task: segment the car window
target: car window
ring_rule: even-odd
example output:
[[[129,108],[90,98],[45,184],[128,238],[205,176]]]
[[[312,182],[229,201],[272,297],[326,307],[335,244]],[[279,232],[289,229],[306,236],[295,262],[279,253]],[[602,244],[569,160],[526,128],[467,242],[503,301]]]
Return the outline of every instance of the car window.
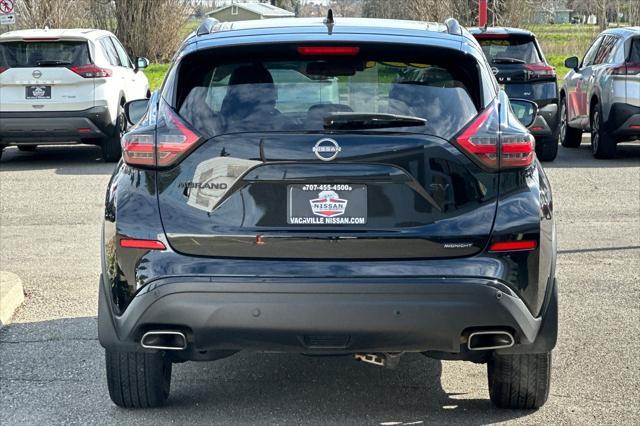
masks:
[[[534,41],[529,37],[491,38],[487,36],[483,36],[477,40],[490,63],[504,63],[509,60],[514,59],[528,64],[544,62],[538,53]]]
[[[625,62],[625,45],[624,40],[618,38],[616,45],[607,59],[607,63],[616,64],[620,64]]]
[[[132,68],[132,65],[128,55],[125,50],[124,48],[119,41],[115,38],[111,37],[111,41],[112,41],[122,66]]]
[[[592,66],[594,58],[598,50],[598,48],[603,37],[601,36],[597,38],[587,51],[584,57],[581,66],[582,67]]]
[[[610,35],[606,35],[603,39],[595,56],[593,62],[594,65],[606,63],[611,55],[614,48],[616,46],[617,38]]]
[[[640,63],[640,38],[633,38],[628,58],[628,62],[633,63]]]
[[[403,62],[397,57],[387,61],[378,57],[352,59],[336,58],[317,60],[286,58],[279,60],[260,60],[254,56],[247,60],[239,61],[238,55],[234,55],[234,61],[215,64],[215,56],[196,65],[182,65],[178,85],[178,112],[199,131],[210,136],[225,133],[253,131],[323,131],[324,118],[333,113],[383,113],[419,117],[427,120],[427,124],[403,129],[413,133],[427,133],[449,138],[462,129],[478,112],[478,99],[473,98],[480,84],[470,76],[469,70],[475,68],[461,64],[440,64],[408,56]],[[477,79],[478,73],[474,71],[473,76]]]
[[[0,43],[0,66],[17,67],[58,66],[75,66],[90,64],[89,50],[86,42],[78,41],[33,42],[26,42],[19,41],[15,42],[6,42]]]
[[[110,37],[104,37],[99,40],[105,54],[109,62],[113,66],[120,66],[120,61],[117,54],[115,48],[109,38]]]

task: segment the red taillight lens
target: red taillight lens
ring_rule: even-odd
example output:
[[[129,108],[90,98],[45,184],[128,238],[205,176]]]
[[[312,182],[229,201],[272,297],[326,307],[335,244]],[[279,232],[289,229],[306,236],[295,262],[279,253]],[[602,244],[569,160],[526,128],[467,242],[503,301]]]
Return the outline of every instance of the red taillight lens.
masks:
[[[5,66],[0,66],[0,74],[1,74],[5,71],[9,69],[11,67]]]
[[[134,132],[126,133],[122,138],[121,142],[124,161],[128,164],[138,166],[155,166],[155,158],[154,133],[138,133]]]
[[[477,33],[479,34],[474,34],[474,38],[484,40],[499,39],[506,39],[510,37],[510,35],[506,33],[502,34],[498,33]]]
[[[159,124],[157,132],[157,166],[164,167],[174,164],[184,154],[197,144],[201,139],[199,135],[188,127],[186,123],[163,101],[160,101]],[[162,122],[164,120],[164,127]]]
[[[628,63],[615,67],[610,70],[613,75],[635,75],[640,74],[640,63]]]
[[[556,76],[555,68],[544,63],[535,63],[531,64],[527,64],[524,66],[526,71],[527,71],[527,75],[529,79],[541,78],[554,77]]]
[[[359,47],[341,46],[305,46],[297,48],[299,54],[307,56],[354,56],[359,53],[360,49]]]
[[[514,241],[496,242],[491,244],[488,251],[495,252],[502,252],[515,251],[532,250],[537,247],[537,242],[533,240],[523,240],[519,241]]]
[[[165,250],[166,246],[160,241],[155,240],[133,239],[120,239],[120,246],[126,248],[146,249],[151,250]]]
[[[89,65],[75,66],[68,68],[75,73],[85,78],[101,78],[108,77],[112,76],[112,71],[108,69],[98,67],[94,64],[87,64]]]
[[[497,109],[495,103],[492,103],[472,122],[467,127],[456,139],[458,145],[465,151],[489,168],[498,169],[498,164],[497,152],[498,148],[498,135],[499,129]]]
[[[122,141],[123,158],[126,163],[135,166],[150,166],[167,167],[176,163],[182,156],[193,148],[201,139],[197,133],[189,128],[187,124],[161,99],[158,114],[158,126],[155,133],[142,130],[135,130],[124,135]]]
[[[533,161],[535,149],[535,138],[529,133],[510,134],[501,134],[501,151],[500,168],[528,167]]]
[[[515,131],[511,133],[499,130],[498,115],[496,104],[492,103],[473,121],[463,131],[456,139],[457,145],[485,166],[492,169],[522,167],[529,166],[533,161],[535,149],[535,140],[530,133],[523,131]]]

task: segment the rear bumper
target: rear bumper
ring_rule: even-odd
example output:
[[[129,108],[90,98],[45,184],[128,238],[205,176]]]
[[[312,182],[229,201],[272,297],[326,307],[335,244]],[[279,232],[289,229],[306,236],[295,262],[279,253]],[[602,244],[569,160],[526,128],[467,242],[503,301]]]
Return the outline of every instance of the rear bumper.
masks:
[[[0,112],[0,141],[3,145],[16,144],[41,144],[65,142],[81,142],[91,139],[102,139],[112,134],[114,128],[108,108],[103,106],[98,106],[86,110],[76,111],[18,112]]]
[[[536,342],[543,318],[534,318],[525,305],[508,287],[494,280],[461,278],[433,279],[357,279],[337,281],[333,279],[311,279],[304,282],[263,280],[251,282],[235,279],[199,279],[171,278],[152,282],[137,294],[121,316],[115,315],[110,306],[108,289],[101,283],[98,320],[100,343],[106,348],[140,351],[139,341],[143,333],[150,330],[181,330],[188,336],[188,352],[249,349],[288,352],[312,353],[397,352],[401,351],[458,353],[464,350],[464,337],[471,328],[498,328],[512,330],[518,346],[530,346]],[[326,346],[318,344],[318,340],[333,342]]]
[[[621,139],[632,139],[640,136],[640,107],[638,107],[624,103],[614,103],[609,114],[609,119],[606,125],[614,137]]]

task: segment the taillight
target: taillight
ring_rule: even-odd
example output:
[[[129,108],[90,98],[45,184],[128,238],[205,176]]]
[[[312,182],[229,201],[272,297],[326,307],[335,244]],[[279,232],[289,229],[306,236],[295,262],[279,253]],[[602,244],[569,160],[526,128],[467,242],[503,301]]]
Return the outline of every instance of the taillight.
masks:
[[[99,67],[94,64],[87,64],[89,65],[73,66],[68,68],[75,73],[85,78],[101,78],[113,76],[111,70]]]
[[[307,56],[354,56],[358,54],[360,49],[359,47],[343,46],[303,46],[297,48],[299,54]]]
[[[613,75],[635,75],[640,74],[640,63],[625,63],[625,64],[614,67],[610,70]]]
[[[527,133],[501,134],[501,151],[500,166],[502,169],[520,167],[528,167],[533,161],[535,149],[535,139],[528,131]]]
[[[122,138],[123,159],[128,164],[138,166],[150,166],[167,167],[176,163],[180,158],[194,147],[202,139],[197,133],[189,128],[187,124],[179,117],[165,101],[160,101],[157,121],[158,125],[155,133],[151,131],[135,130],[126,134]]]
[[[537,242],[533,240],[519,240],[515,241],[511,241],[497,242],[491,244],[488,251],[495,252],[500,252],[521,251],[534,250],[537,246]]]
[[[180,157],[186,153],[202,139],[195,131],[191,130],[188,126],[172,109],[164,100],[160,100],[157,135],[157,166],[162,167],[169,166],[177,162]]]
[[[5,66],[0,66],[0,74],[1,74],[5,71],[9,69],[11,67]]]
[[[498,169],[498,160],[497,155],[499,126],[497,109],[495,103],[492,103],[472,122],[468,126],[456,139],[459,146],[465,151],[470,154],[484,165],[493,169]]]
[[[492,103],[473,121],[468,125],[456,139],[457,146],[488,168],[496,170],[500,169],[529,166],[533,161],[535,149],[535,140],[531,134],[525,131],[504,129],[500,129],[496,103]]]
[[[478,33],[472,35],[477,39],[485,40],[498,39],[506,39],[510,37],[511,36],[507,33]]]
[[[138,133],[135,131],[124,134],[121,141],[122,147],[123,159],[128,164],[138,166],[155,166],[155,158],[154,133]]]
[[[556,76],[555,68],[544,63],[534,63],[532,64],[527,64],[524,66],[529,79],[543,78],[554,77]]]
[[[155,240],[135,239],[126,239],[124,238],[120,240],[120,246],[126,248],[146,249],[151,250],[166,250],[166,246],[160,241]]]

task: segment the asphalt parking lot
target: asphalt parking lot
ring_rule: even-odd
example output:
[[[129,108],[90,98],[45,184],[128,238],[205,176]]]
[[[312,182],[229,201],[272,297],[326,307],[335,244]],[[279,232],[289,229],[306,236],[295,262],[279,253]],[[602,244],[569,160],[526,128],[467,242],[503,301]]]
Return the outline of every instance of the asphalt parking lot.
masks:
[[[157,410],[125,411],[112,404],[107,394],[103,352],[97,340],[96,322],[100,227],[104,193],[113,165],[101,163],[99,149],[92,147],[47,147],[30,154],[13,148],[5,149],[0,167],[0,269],[20,275],[28,297],[11,324],[0,331],[0,421],[1,425],[78,423],[87,424],[131,423],[146,424],[382,424],[386,425],[444,423],[485,424],[503,422],[538,424],[640,424],[640,143],[622,144],[616,160],[593,160],[586,138],[579,150],[561,149],[557,161],[545,165],[552,183],[559,238],[558,277],[560,301],[560,336],[555,353],[550,401],[539,411],[506,411],[493,408],[488,399],[485,365],[430,360],[419,355],[405,356],[398,370],[384,370],[345,358],[315,358],[292,355],[243,353],[214,363],[187,363],[174,366],[172,393],[166,407]]]

